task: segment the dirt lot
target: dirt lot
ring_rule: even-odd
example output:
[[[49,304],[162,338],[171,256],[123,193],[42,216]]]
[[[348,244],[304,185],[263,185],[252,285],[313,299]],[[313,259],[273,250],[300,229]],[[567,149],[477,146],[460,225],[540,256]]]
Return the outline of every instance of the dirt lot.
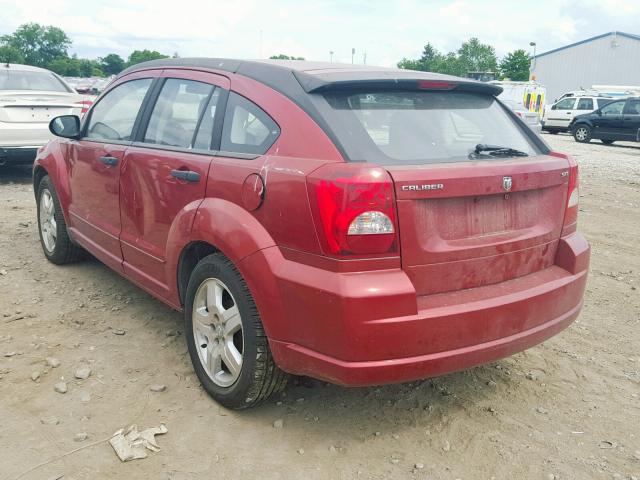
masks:
[[[379,388],[347,389],[306,381],[289,387],[283,397],[257,409],[239,413],[220,408],[203,392],[193,374],[182,333],[182,317],[94,260],[61,268],[48,263],[41,253],[35,221],[35,204],[28,170],[1,170],[0,179],[0,479],[170,479],[223,478],[388,479],[634,479],[640,475],[640,147],[631,145],[576,144],[570,136],[546,136],[554,148],[573,154],[581,164],[581,228],[592,244],[592,266],[583,313],[567,331],[531,350],[493,364],[436,379]],[[122,464],[104,439],[131,422],[144,428],[165,423],[169,432],[157,438],[162,450],[144,459]],[[92,375],[84,381],[73,378],[79,366],[90,366]],[[53,388],[63,378],[69,391],[61,395]],[[166,391],[153,392],[151,385],[166,385]],[[49,356],[60,361],[56,368],[46,363]],[[283,428],[273,427],[282,418]]]

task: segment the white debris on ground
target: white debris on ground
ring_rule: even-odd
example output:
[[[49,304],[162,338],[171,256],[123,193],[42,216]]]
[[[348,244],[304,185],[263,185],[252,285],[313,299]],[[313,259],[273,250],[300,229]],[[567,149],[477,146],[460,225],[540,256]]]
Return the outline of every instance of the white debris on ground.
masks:
[[[121,429],[115,432],[109,442],[113,448],[120,460],[124,462],[137,459],[143,459],[147,457],[147,449],[156,452],[161,449],[155,440],[155,435],[164,434],[168,432],[167,428],[163,423],[158,427],[149,428],[139,432],[136,425],[134,424],[126,429]]]

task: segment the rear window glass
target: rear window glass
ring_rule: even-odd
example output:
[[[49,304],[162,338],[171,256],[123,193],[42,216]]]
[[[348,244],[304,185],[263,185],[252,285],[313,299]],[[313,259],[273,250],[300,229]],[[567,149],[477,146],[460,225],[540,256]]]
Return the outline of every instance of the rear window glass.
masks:
[[[348,151],[351,160],[372,162],[385,165],[402,164],[424,164],[442,162],[467,161],[478,144],[489,144],[519,150],[531,156],[539,153],[523,131],[493,96],[460,92],[395,91],[360,93],[345,92],[324,94],[333,112],[334,118],[329,123],[334,125],[334,131]]]
[[[49,91],[70,93],[70,91],[60,79],[50,72],[42,71],[33,71],[11,70],[4,68],[0,70],[0,90],[17,90],[40,91]]]

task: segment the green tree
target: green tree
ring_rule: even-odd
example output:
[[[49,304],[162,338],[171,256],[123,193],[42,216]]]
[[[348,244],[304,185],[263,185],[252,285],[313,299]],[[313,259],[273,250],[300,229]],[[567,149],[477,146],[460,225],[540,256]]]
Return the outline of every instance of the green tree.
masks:
[[[530,58],[527,52],[521,48],[507,54],[500,63],[499,69],[502,77],[517,81],[525,81],[529,80],[530,70]]]
[[[283,54],[279,54],[277,55],[273,55],[269,57],[270,59],[281,60],[305,60],[305,58],[304,57],[300,57],[290,56]]]
[[[80,76],[79,68],[72,58],[66,57],[58,57],[49,64],[49,69],[60,75],[65,76]]]
[[[432,72],[440,72],[442,67],[442,63],[445,57],[434,47],[428,42],[424,47],[421,58],[415,60],[407,59],[405,58],[398,63],[399,68]]]
[[[24,59],[24,63],[45,68],[58,57],[65,57],[71,42],[68,36],[59,28],[52,26],[43,26],[36,23],[29,23],[21,26],[12,34],[0,37],[0,42],[3,46],[12,48],[20,52]]]
[[[118,55],[114,53],[111,53],[99,59],[100,65],[101,70],[107,75],[116,75],[122,71],[125,67],[125,61]]]
[[[463,43],[458,52],[458,60],[463,71],[460,73],[465,74],[468,72],[497,72],[497,59],[494,47],[487,44],[482,44],[477,38],[473,37],[468,41]]]
[[[152,60],[168,58],[168,56],[160,53],[156,51],[151,51],[146,49],[144,50],[136,50],[132,52],[128,59],[127,65],[129,66],[137,64],[143,62]]]
[[[0,47],[0,63],[9,63],[22,64],[26,61],[20,50],[12,46],[5,45]]]

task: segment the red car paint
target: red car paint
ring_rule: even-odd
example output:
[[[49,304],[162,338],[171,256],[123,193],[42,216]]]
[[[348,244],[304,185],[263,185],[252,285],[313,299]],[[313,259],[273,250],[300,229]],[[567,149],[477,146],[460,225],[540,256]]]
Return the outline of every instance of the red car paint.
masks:
[[[234,262],[249,286],[261,316],[276,363],[287,372],[306,375],[345,385],[364,385],[406,381],[451,372],[504,357],[541,342],[568,326],[577,316],[581,307],[589,260],[589,245],[576,230],[577,205],[566,208],[570,193],[577,184],[577,166],[571,158],[558,153],[490,162],[439,163],[417,167],[392,167],[346,162],[339,148],[298,103],[253,78],[225,70],[197,67],[143,68],[118,78],[103,95],[132,78],[186,78],[209,83],[242,95],[261,107],[280,126],[281,134],[265,155],[238,159],[219,151],[206,155],[136,144],[112,144],[83,140],[55,140],[40,152],[33,168],[36,181],[48,172],[59,196],[71,237],[103,262],[174,309],[182,310],[183,301],[179,275],[184,252],[196,241],[213,246]],[[347,219],[365,209],[356,202],[381,202],[396,230],[392,237],[344,239],[340,231],[341,200],[346,199]],[[335,198],[331,185],[364,184],[363,191]],[[191,184],[168,175],[172,169],[199,172],[201,181]],[[417,184],[446,184],[446,189],[402,189]],[[97,160],[105,154],[119,159],[118,165],[110,168]],[[449,89],[452,84],[426,81],[419,88]],[[514,185],[506,194],[502,183],[509,175]]]

